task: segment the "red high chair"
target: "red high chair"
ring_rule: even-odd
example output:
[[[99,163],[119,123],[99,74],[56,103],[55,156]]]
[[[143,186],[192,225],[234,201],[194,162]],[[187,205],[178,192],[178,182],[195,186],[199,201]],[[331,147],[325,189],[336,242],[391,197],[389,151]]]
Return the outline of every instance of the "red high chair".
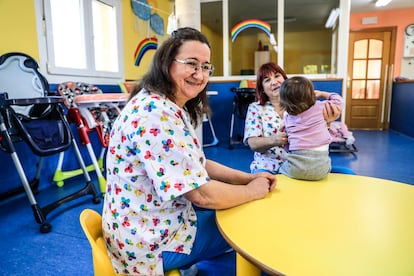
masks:
[[[65,104],[68,109],[67,117],[69,122],[73,123],[77,126],[79,138],[82,145],[86,146],[92,164],[87,167],[88,171],[95,170],[97,175],[101,193],[105,193],[106,187],[106,180],[102,174],[103,168],[103,162],[106,149],[108,145],[109,137],[109,133],[113,122],[127,101],[129,94],[121,93],[104,93],[97,87],[90,84],[78,82],[63,82],[58,87],[58,93],[65,98]],[[64,155],[62,152],[59,157],[58,165],[54,176],[54,180],[58,186],[62,186],[65,179],[78,175],[80,172],[79,170],[67,171],[62,172],[62,167]],[[90,132],[96,132],[102,147],[99,158],[97,159],[89,137]]]

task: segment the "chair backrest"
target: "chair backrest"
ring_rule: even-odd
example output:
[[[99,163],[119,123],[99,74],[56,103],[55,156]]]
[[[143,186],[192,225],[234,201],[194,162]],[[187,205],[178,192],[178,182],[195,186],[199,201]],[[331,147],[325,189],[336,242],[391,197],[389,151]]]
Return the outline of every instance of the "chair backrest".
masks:
[[[80,223],[83,230],[91,246],[92,250],[94,273],[95,276],[112,276],[116,275],[112,266],[109,256],[108,256],[106,247],[102,232],[102,219],[100,214],[95,211],[91,209],[86,209],[81,212],[80,217]]]
[[[15,52],[11,52],[0,56],[0,92],[7,92],[10,99],[32,98],[43,97],[49,95],[49,84],[45,78],[38,70],[39,67],[37,62],[31,57],[23,53]]]
[[[10,52],[0,56],[0,92],[6,92],[9,99],[26,99],[44,97],[49,94],[49,84],[45,77],[38,71],[38,63],[30,56],[26,54],[18,52]],[[33,106],[29,105],[27,106],[14,106],[13,109],[18,113],[28,116]]]

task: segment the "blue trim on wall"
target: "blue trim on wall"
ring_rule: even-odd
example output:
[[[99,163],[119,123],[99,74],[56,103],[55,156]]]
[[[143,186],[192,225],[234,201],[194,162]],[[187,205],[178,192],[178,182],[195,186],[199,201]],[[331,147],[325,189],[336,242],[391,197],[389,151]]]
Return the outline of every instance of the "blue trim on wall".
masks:
[[[333,92],[337,93],[342,96],[342,80],[313,80],[314,88],[314,89],[329,92]]]
[[[216,135],[220,143],[229,143],[229,138],[230,128],[232,109],[233,99],[235,95],[231,90],[232,87],[238,87],[240,82],[236,81],[233,82],[209,83],[208,88],[209,91],[218,91],[218,95],[210,96],[209,101],[212,112],[211,120],[215,130]],[[203,128],[203,142],[205,143],[211,141],[211,132],[209,132],[209,128],[208,124],[204,123]]]
[[[390,129],[397,131],[409,136],[414,137],[414,122],[412,118],[412,112],[414,104],[414,82],[394,82],[392,89],[392,94],[390,116]]]
[[[100,85],[95,85],[99,88],[105,93],[122,93],[122,91],[119,85],[117,84],[98,84]],[[51,91],[57,91],[58,89],[58,85],[60,84],[49,84],[50,90]]]

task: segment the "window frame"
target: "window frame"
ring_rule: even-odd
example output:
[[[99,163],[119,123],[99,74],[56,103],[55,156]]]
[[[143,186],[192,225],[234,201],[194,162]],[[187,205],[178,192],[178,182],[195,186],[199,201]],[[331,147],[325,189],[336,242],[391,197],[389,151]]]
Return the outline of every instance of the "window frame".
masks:
[[[50,17],[50,0],[36,0],[35,4],[37,25],[40,60],[40,70],[50,82],[58,83],[70,80],[83,81],[98,84],[106,84],[121,82],[124,78],[124,60],[123,53],[124,51],[122,25],[122,1],[116,0],[84,0],[80,1],[80,14],[85,36],[85,47],[86,69],[79,69],[60,67],[55,66],[55,57],[53,47],[53,38],[52,27]],[[118,70],[116,72],[102,71],[95,70],[95,55],[93,42],[92,1],[97,1],[115,8],[116,26]]]

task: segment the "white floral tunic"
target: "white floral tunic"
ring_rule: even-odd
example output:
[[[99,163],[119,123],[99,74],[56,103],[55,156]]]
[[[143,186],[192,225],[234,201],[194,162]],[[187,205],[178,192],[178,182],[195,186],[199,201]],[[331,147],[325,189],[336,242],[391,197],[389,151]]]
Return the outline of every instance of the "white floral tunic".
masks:
[[[107,178],[107,190],[105,195],[102,222],[104,236],[114,267],[118,273],[140,275],[163,275],[162,251],[171,251],[189,254],[196,234],[197,218],[191,203],[181,195],[204,184],[210,180],[205,169],[205,157],[187,113],[165,97],[157,94],[141,91],[126,105],[115,122],[111,133],[106,162]]]
[[[283,120],[274,110],[273,106],[270,102],[266,102],[263,106],[258,103],[260,102],[254,102],[249,105],[245,120],[244,143],[247,145],[248,138],[253,137],[269,137],[276,134],[279,129],[284,125]],[[254,158],[250,166],[250,171],[261,169],[267,170],[273,173],[277,173],[281,164],[282,164],[286,157],[286,152],[284,147],[275,146],[263,153],[257,152],[254,153]]]

